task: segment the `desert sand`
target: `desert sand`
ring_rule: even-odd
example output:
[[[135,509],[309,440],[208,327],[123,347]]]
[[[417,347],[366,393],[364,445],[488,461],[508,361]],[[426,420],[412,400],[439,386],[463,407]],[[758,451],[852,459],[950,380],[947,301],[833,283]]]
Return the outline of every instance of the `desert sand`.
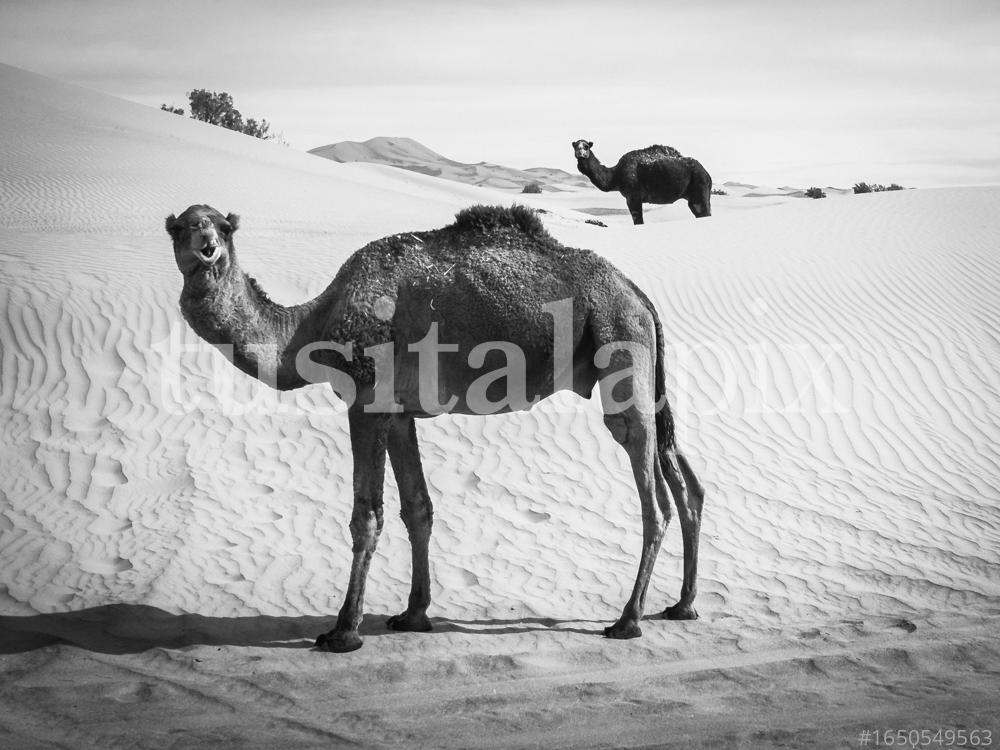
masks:
[[[713,200],[714,217],[694,221],[685,205],[647,207],[647,225],[633,228],[620,197],[582,188],[528,196],[373,164],[338,163],[0,65],[0,574],[0,747],[334,747],[396,748],[861,747],[863,730],[988,729],[1000,744],[1000,367],[1000,187],[931,189],[807,200],[786,189],[741,188]],[[468,204],[533,205],[559,241],[601,252],[640,284],[660,310],[668,343],[668,378],[681,441],[707,489],[697,621],[668,622],[656,615],[677,598],[681,576],[680,533],[672,523],[651,583],[642,639],[603,639],[632,586],[641,538],[638,504],[626,458],[605,430],[597,402],[561,395],[527,413],[486,418],[441,417],[418,424],[436,515],[431,550],[434,633],[388,632],[384,619],[404,608],[410,553],[390,474],[385,528],[369,577],[363,649],[346,655],[314,651],[313,638],[329,627],[341,603],[350,559],[351,460],[344,408],[323,385],[279,395],[237,372],[185,326],[176,304],[181,284],[162,219],[196,202],[241,214],[240,262],[277,301],[290,305],[319,293],[351,251],[385,234],[441,227]],[[551,164],[572,171],[571,132]],[[603,205],[605,228],[585,223]]]

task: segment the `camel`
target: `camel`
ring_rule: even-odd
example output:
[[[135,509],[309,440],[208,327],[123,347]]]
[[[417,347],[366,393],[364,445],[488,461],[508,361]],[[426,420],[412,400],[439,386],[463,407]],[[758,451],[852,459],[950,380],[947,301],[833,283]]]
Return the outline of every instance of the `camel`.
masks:
[[[654,145],[624,154],[613,169],[604,166],[592,152],[593,141],[577,140],[572,143],[579,170],[602,192],[619,191],[625,199],[634,224],[644,224],[642,203],[670,204],[681,198],[686,199],[691,211],[697,218],[710,216],[712,180],[709,174],[697,160],[683,156],[675,149],[668,146]]]
[[[450,413],[485,415],[526,409],[560,389],[588,397],[598,385],[607,427],[629,457],[640,500],[643,536],[638,573],[620,618],[603,631],[608,638],[638,638],[649,578],[674,504],[679,512],[684,548],[683,579],[679,601],[661,614],[667,619],[694,619],[699,531],[704,492],[677,443],[665,391],[663,332],[656,311],[644,293],[611,264],[593,252],[565,247],[551,237],[531,208],[473,206],[458,213],[454,223],[440,229],[392,235],[365,245],[344,263],[329,286],[314,299],[292,307],[277,305],[239,266],[233,239],[240,217],[197,204],[165,220],[183,282],[179,308],[195,333],[224,352],[239,369],[281,391],[326,382],[346,401],[353,461],[352,562],[343,604],[331,630],[319,636],[316,647],[341,653],[360,648],[364,593],[369,566],[383,526],[383,481],[387,454],[398,483],[403,520],[411,542],[412,576],[407,608],[386,621],[390,630],[423,632],[433,629],[426,612],[431,600],[428,551],[433,508],[422,471],[415,419]]]

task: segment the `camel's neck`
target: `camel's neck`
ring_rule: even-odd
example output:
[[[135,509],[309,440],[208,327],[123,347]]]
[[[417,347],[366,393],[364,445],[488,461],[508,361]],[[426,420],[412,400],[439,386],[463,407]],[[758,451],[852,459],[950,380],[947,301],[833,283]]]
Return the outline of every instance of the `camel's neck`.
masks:
[[[600,163],[596,156],[591,152],[586,159],[578,158],[577,163],[579,171],[590,179],[594,186],[603,191],[607,192],[615,189],[614,182],[614,171]]]
[[[318,311],[320,298],[292,307],[284,307],[270,300],[253,279],[245,274],[234,262],[214,283],[198,277],[186,279],[180,302],[184,317],[199,336],[219,348],[240,370],[280,390],[299,388],[309,383],[299,375],[295,358],[304,346],[318,339],[322,322]]]

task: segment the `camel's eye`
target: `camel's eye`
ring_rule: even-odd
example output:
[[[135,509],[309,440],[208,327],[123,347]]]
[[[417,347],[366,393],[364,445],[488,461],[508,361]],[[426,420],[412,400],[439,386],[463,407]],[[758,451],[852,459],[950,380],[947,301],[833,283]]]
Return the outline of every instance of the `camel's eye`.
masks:
[[[224,223],[219,225],[219,231],[223,236],[228,237],[232,232],[232,227],[228,223]]]

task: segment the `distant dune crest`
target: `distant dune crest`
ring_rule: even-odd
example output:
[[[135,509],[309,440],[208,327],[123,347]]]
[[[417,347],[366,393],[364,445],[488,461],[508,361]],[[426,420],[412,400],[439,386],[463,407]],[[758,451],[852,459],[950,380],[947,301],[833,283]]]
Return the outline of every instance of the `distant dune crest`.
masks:
[[[578,187],[590,185],[586,179],[559,169],[545,167],[531,168],[523,170],[485,162],[473,163],[464,163],[447,158],[411,138],[401,137],[376,137],[363,142],[345,141],[312,149],[308,152],[338,162],[362,162],[382,164],[468,184],[501,189],[522,189],[529,184],[538,183],[545,189],[555,191],[564,190],[568,186]]]

